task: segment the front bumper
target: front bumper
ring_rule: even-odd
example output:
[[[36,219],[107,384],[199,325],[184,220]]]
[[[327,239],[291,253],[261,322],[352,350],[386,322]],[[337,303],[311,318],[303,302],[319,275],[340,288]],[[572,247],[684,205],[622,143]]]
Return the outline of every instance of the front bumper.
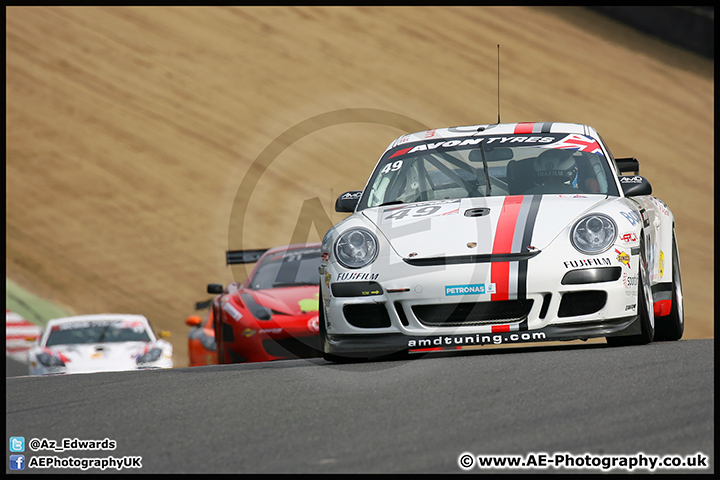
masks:
[[[323,264],[322,301],[325,317],[324,353],[351,356],[374,356],[405,350],[415,350],[579,339],[640,334],[637,300],[638,254],[632,249],[612,249],[601,255],[588,257],[551,247],[536,256],[517,261],[504,258],[462,263],[418,266],[401,259],[372,270],[351,272],[331,261]],[[505,274],[501,277],[496,274],[500,263],[505,263]],[[505,284],[498,283],[496,278],[502,278]],[[497,295],[503,289],[504,296]]]
[[[554,341],[582,340],[595,337],[634,335],[640,334],[640,324],[637,314],[633,316],[610,320],[552,325],[533,331],[521,330],[510,332],[454,334],[440,334],[424,336],[414,336],[401,333],[364,334],[327,334],[325,340],[325,353],[339,356],[354,357],[371,357],[388,355],[400,352],[417,352],[439,350],[452,350],[484,345],[497,345]]]

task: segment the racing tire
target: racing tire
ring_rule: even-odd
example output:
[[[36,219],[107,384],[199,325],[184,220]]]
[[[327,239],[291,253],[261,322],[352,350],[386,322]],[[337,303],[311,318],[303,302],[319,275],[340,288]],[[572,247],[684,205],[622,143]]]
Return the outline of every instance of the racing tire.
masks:
[[[672,305],[670,315],[656,318],[656,324],[655,341],[676,341],[680,339],[684,332],[684,314],[682,290],[680,267],[678,250],[676,238],[673,232],[672,247]]]
[[[214,314],[214,327],[216,344],[217,360],[217,364],[226,364],[225,357],[225,349],[224,342],[222,338],[221,329],[219,326],[221,321],[217,315],[218,314]]]
[[[218,364],[225,364],[224,346],[220,343],[217,343],[217,348]]]
[[[652,342],[655,334],[655,322],[653,300],[646,255],[644,237],[641,233],[640,244],[638,283],[638,295],[637,300],[638,316],[640,321],[641,329],[640,334],[627,336],[606,337],[607,343],[612,346],[645,345]]]

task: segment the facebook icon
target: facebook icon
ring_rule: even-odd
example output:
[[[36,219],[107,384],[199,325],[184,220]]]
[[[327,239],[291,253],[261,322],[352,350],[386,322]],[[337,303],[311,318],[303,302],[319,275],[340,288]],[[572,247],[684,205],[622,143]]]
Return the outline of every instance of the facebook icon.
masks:
[[[10,470],[24,470],[24,468],[25,460],[24,455],[10,455],[9,460],[10,458]]]

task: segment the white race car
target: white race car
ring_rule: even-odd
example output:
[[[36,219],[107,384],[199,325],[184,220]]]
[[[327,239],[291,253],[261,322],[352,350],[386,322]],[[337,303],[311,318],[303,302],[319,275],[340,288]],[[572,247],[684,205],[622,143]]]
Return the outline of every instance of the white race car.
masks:
[[[650,183],[639,174],[639,164],[635,158],[615,159],[595,129],[585,125],[566,123],[515,123],[444,128],[403,135],[388,145],[363,190],[346,192],[337,199],[335,211],[353,213],[330,229],[322,243],[320,329],[324,359],[337,361],[477,346],[605,337],[611,345],[645,344],[655,340],[679,340],[684,330],[682,289],[674,217],[667,205],[653,196]]]
[[[28,351],[29,374],[33,375],[135,370],[144,369],[171,368],[173,364],[172,355],[172,344],[156,337],[146,317],[141,315],[121,314],[97,314],[61,318],[50,320],[44,329],[37,344]]]

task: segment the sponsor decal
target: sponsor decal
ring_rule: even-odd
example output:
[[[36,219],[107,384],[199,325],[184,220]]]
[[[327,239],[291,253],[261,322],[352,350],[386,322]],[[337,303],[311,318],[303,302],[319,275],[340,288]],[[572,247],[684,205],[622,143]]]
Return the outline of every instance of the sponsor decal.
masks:
[[[419,145],[408,150],[410,154],[422,151],[434,150],[438,148],[454,148],[460,146],[477,145],[484,140],[481,138],[471,138],[464,140],[455,140],[432,142]]]
[[[397,150],[388,158],[390,159],[404,155],[441,149],[453,149],[467,147],[474,147],[484,143],[485,145],[514,144],[531,146],[536,145],[547,148],[569,149],[602,155],[602,150],[598,142],[591,137],[579,134],[568,134],[564,136],[550,134],[550,123],[518,123],[515,128],[514,135],[487,137],[473,137],[457,139],[443,139]],[[428,139],[436,136],[434,131],[427,131],[425,138]],[[408,136],[398,141],[398,146],[411,138]],[[546,133],[551,135],[540,135]]]
[[[256,332],[255,330],[250,328],[247,328],[243,330],[242,334],[243,336],[248,338],[254,335]]]
[[[574,268],[596,266],[608,266],[612,264],[610,258],[604,257],[606,258],[593,258],[576,260],[564,261],[563,263],[566,268]]]
[[[619,236],[620,240],[626,243],[634,243],[638,241],[638,238],[636,234],[637,233],[631,232],[627,233],[626,233]]]
[[[597,141],[588,136],[577,134],[570,134],[555,143],[548,145],[547,148],[573,149],[575,150],[602,155],[602,151]]]
[[[511,332],[487,334],[456,335],[452,336],[443,336],[420,338],[412,338],[408,340],[408,349],[414,349],[460,347],[465,346],[491,344],[497,344],[519,342],[531,342],[544,341],[547,337],[544,332],[534,332],[524,331],[522,332]]]
[[[279,334],[283,332],[283,328],[270,328],[268,329],[261,329],[257,332],[260,334]]]
[[[424,202],[419,205],[414,205],[410,206],[404,205],[387,209],[383,211],[382,216],[381,223],[396,222],[394,221],[422,218],[425,217],[433,217],[451,215],[459,213],[460,200],[451,200],[453,201],[429,202]]]
[[[489,145],[489,144],[498,143],[502,144],[511,143],[528,143],[535,144],[537,143],[548,144],[556,140],[552,137],[530,136],[531,137],[517,136],[513,136],[511,137],[493,137],[487,138],[485,143]]]
[[[337,274],[336,281],[361,280],[375,280],[379,277],[380,273],[360,272],[342,272]]]
[[[91,321],[86,321],[74,322],[57,325],[52,328],[53,331],[83,329],[97,327],[105,327],[124,328],[131,327],[135,328],[138,326],[142,327],[142,323],[136,322],[128,322],[121,320],[95,320]]]
[[[664,274],[664,254],[662,250],[661,249],[659,256],[659,269],[660,277],[662,280],[662,278]]]
[[[496,288],[495,284],[483,284],[461,285],[445,286],[445,295],[448,296],[460,295],[473,294],[484,294],[489,293],[491,294],[496,292]]]
[[[368,291],[362,291],[360,292],[362,296],[375,295],[380,295],[381,293],[382,292],[378,289],[374,290]]]
[[[412,149],[412,147],[408,147],[397,151],[390,156],[389,159],[406,154]]]
[[[321,255],[321,261],[324,262],[328,262],[330,258],[330,253],[328,252],[323,252]]]
[[[388,163],[385,167],[384,166],[380,173],[382,174],[386,174],[400,170],[403,164],[403,160],[398,160],[392,163]],[[395,156],[394,154],[393,157]]]
[[[362,191],[357,191],[355,192],[348,192],[344,193],[341,197],[343,200],[348,199],[358,199],[361,197]]]
[[[331,278],[331,274],[327,271],[326,270],[324,277],[325,284],[329,289],[329,285]]]
[[[430,142],[411,147],[401,149],[393,153],[389,158],[394,158],[402,155],[448,148],[453,149],[459,147],[471,147],[476,146],[483,142],[488,145],[493,144],[550,144],[556,140],[553,136],[522,136],[512,135],[514,136],[482,137],[474,137],[462,139],[442,140],[435,142]],[[559,148],[572,148],[577,149],[580,147],[575,144],[567,144],[568,146]]]
[[[468,242],[466,245],[467,247],[472,249],[477,247],[477,242]]]
[[[224,311],[228,313],[231,317],[237,321],[239,321],[243,316],[233,305],[228,302],[225,302],[222,307]]]
[[[623,284],[625,288],[636,287],[638,284],[638,277],[637,275],[633,276],[628,275],[627,273],[623,273]]]
[[[641,223],[641,219],[639,215],[637,213],[633,211],[628,211],[630,212],[620,212],[621,215],[628,220],[632,226],[634,226],[640,223]]]
[[[636,308],[636,304],[628,304],[630,305],[626,305],[625,310],[626,311],[635,310]]]
[[[664,214],[665,216],[669,216],[670,213],[668,209],[666,204],[661,200],[654,197],[651,197],[651,198],[660,212]]]
[[[615,251],[618,255],[617,260],[625,265],[629,268],[631,268],[630,267],[629,263],[631,258],[630,255],[623,251],[619,251],[618,249],[615,249]]]
[[[319,293],[316,293],[313,298],[302,299],[298,301],[298,304],[302,312],[306,312],[317,311],[319,310]]]
[[[577,194],[573,195],[557,194],[559,195],[555,195],[559,198],[587,198],[587,196]]]
[[[619,179],[621,183],[626,184],[638,184],[642,183],[643,179],[641,176],[620,176]]]

